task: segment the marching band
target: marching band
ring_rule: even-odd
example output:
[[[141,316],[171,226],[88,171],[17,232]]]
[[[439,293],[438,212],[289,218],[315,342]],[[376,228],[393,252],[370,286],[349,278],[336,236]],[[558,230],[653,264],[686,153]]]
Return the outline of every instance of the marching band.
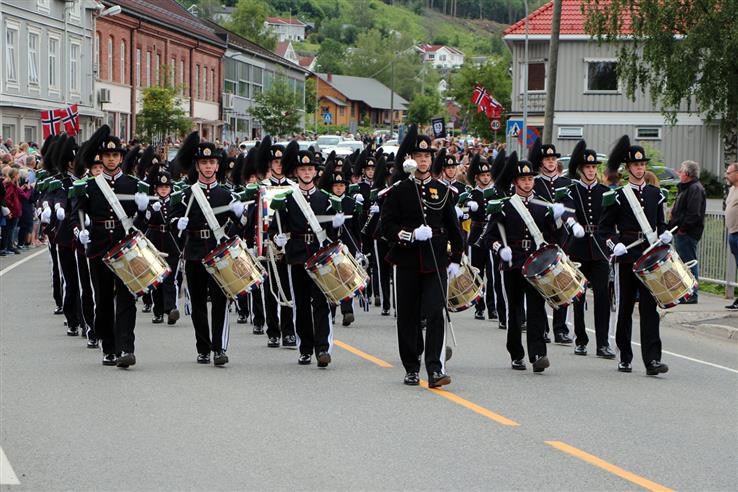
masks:
[[[668,308],[695,296],[697,282],[671,246],[672,234],[665,226],[662,190],[644,181],[649,157],[625,135],[612,149],[605,165],[610,175],[621,173],[628,179],[622,186],[606,187],[598,177],[604,159],[581,140],[571,154],[566,177],[562,175],[555,146],[537,141],[525,159],[500,151],[494,159],[475,155],[466,163],[465,184],[457,179],[459,162],[411,124],[395,155],[370,147],[347,157],[301,150],[296,140],[281,146],[267,136],[252,149],[232,158],[194,132],[184,140],[172,162],[161,161],[153,148],[126,150],[105,124],[81,145],[65,134],[47,139],[42,149],[44,176],[39,176],[40,218],[50,243],[54,313],[65,315],[68,336],[84,336],[89,349],[102,348],[102,365],[127,368],[136,364],[134,337],[137,297],[153,309],[153,324],[176,324],[182,315],[192,316],[198,364],[227,365],[231,310],[235,307],[239,323],[253,322],[253,334],[267,334],[267,347],[297,348],[299,365],[330,366],[332,354],[335,315],[340,311],[343,326],[360,325],[361,311],[376,305],[384,317],[395,313],[399,351],[407,385],[419,385],[422,360],[431,389],[452,383],[447,366],[454,334],[450,315],[473,307],[475,320],[493,320],[505,331],[512,370],[526,371],[525,352],[535,374],[550,368],[547,306],[553,310],[553,342],[574,345],[575,355],[586,356],[589,341],[584,309],[593,308],[596,356],[618,360],[617,371],[632,372],[632,311],[639,304],[641,353],[647,375],[664,374],[657,307]],[[571,305],[575,340],[570,339],[567,317]],[[591,289],[593,304],[587,301],[586,290]]]

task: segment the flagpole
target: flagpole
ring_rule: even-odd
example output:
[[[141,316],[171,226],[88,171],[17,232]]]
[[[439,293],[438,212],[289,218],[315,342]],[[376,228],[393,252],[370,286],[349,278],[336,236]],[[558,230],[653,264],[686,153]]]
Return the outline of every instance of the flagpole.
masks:
[[[528,58],[529,54],[528,49],[529,33],[528,18],[529,14],[528,7],[528,0],[524,0],[525,14],[525,31],[524,54],[524,64],[523,87],[524,91],[523,108],[523,123],[521,145],[521,156],[523,156],[523,150],[527,148],[527,130],[528,108]]]

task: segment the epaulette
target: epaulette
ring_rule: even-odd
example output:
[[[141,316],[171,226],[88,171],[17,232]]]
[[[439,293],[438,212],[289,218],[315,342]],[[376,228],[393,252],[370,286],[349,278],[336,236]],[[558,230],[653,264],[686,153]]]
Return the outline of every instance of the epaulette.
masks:
[[[603,193],[602,200],[602,207],[608,207],[616,203],[620,203],[617,196],[618,192],[622,187],[618,187]]]
[[[150,186],[147,182],[134,177],[135,180],[136,178],[137,184],[137,192],[147,194],[147,196],[150,192]]]
[[[499,196],[499,193],[495,187],[490,187],[483,190],[483,197],[488,200],[493,199]]]
[[[89,177],[74,181],[72,185],[68,191],[68,198],[78,198],[87,195],[87,185],[90,180],[95,178]]]
[[[348,193],[351,197],[355,194],[360,192],[360,187],[357,183],[353,183],[348,186],[347,194]]]
[[[664,201],[668,201],[669,195],[669,190],[665,188],[660,188],[661,200],[660,198],[659,204],[663,203]]]
[[[286,201],[287,197],[291,194],[293,190],[288,190],[283,193],[277,195],[271,200],[270,205],[270,209],[277,211],[284,210],[286,207]]]
[[[255,183],[251,183],[243,187],[239,187],[242,188],[238,191],[233,191],[232,195],[236,197],[239,201],[243,202],[256,200],[259,190],[259,185]]]
[[[488,215],[492,215],[501,213],[503,209],[505,202],[510,198],[506,197],[506,198],[497,199],[489,201],[485,210]]]
[[[185,191],[189,188],[190,185],[182,184],[179,189],[175,191],[170,194],[170,202],[171,206],[177,205],[183,201]]]
[[[561,200],[565,197],[570,197],[569,190],[569,186],[563,186],[565,187],[556,188],[555,191],[554,200],[557,201]]]
[[[45,188],[45,191],[52,192],[62,188],[64,186],[63,185],[62,181],[54,177],[52,177],[47,180]]]
[[[357,215],[362,213],[363,211],[363,204],[358,201],[355,201],[354,214],[356,214]]]
[[[459,205],[463,205],[470,197],[470,193],[469,191],[465,191],[459,195],[457,204]]]

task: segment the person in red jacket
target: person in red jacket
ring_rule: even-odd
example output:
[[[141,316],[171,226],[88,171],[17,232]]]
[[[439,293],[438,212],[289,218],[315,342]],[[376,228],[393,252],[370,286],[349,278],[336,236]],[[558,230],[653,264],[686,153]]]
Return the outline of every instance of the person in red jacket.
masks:
[[[2,214],[5,219],[5,224],[2,228],[2,243],[0,247],[0,256],[5,256],[9,254],[20,254],[20,250],[13,246],[12,241],[13,232],[18,223],[21,212],[20,193],[18,184],[19,171],[15,168],[10,168],[4,181],[5,194],[4,203],[2,207]]]

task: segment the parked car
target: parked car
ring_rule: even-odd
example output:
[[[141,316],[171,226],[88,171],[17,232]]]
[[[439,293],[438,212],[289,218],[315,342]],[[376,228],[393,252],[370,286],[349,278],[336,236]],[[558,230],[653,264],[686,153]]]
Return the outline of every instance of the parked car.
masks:
[[[336,155],[343,156],[352,154],[353,152],[357,150],[361,151],[364,147],[363,143],[359,141],[344,140],[336,145],[334,148]]]
[[[322,152],[326,155],[330,153],[341,142],[345,140],[342,136],[336,135],[322,135],[318,137],[316,142],[319,149]]]
[[[309,149],[312,146],[314,151],[320,150],[316,141],[298,141],[299,146],[300,150],[304,151]]]
[[[650,166],[649,169],[656,174],[661,186],[666,187],[676,186],[679,182],[679,177],[675,170],[664,166]],[[559,160],[562,164],[564,168],[562,174],[562,176],[568,177],[568,172],[570,156],[562,156]],[[597,154],[599,160],[603,162],[602,166],[604,166],[607,160],[607,156],[603,154]],[[620,166],[619,171],[621,175],[626,173],[625,172],[624,166]]]

